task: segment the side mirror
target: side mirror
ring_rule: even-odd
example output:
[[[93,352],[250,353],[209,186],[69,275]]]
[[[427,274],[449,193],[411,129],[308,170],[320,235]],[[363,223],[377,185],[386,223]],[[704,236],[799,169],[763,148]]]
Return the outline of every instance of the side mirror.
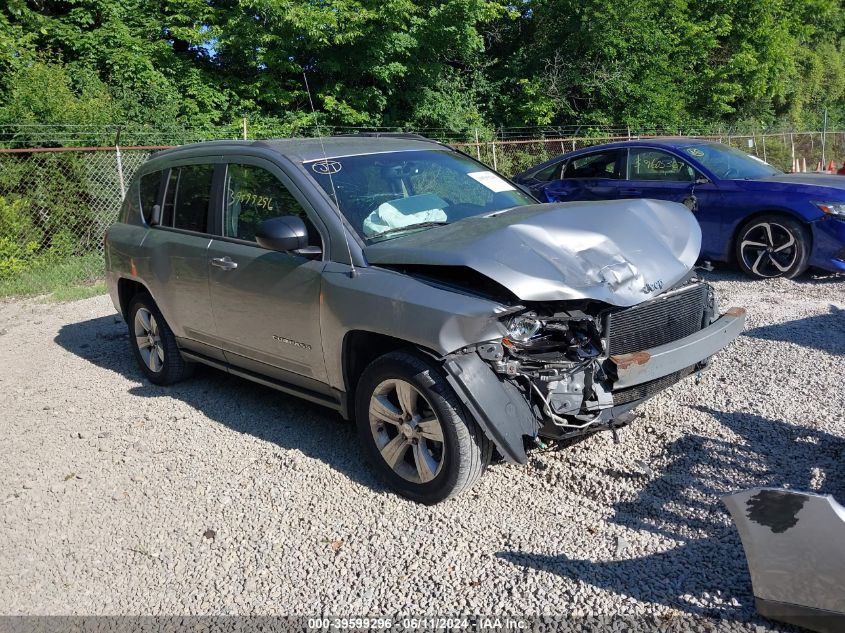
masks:
[[[697,178],[696,177],[695,184],[699,185],[710,184],[711,180],[708,178],[701,176]]]
[[[256,232],[256,240],[259,246],[269,250],[280,251],[293,251],[304,248],[308,245],[307,229],[302,219],[296,216],[281,216],[266,220],[260,224]]]

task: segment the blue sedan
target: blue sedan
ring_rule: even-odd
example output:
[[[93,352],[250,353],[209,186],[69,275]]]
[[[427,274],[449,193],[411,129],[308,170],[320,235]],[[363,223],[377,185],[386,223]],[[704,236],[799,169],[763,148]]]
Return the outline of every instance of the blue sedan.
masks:
[[[702,259],[737,263],[745,273],[757,278],[796,277],[810,266],[830,271],[845,272],[845,176],[809,173],[787,174],[760,160],[725,144],[695,139],[660,139],[603,144],[564,154],[515,176],[513,180],[530,189],[543,202],[632,198],[651,198],[676,201],[687,205],[695,215],[702,229]]]

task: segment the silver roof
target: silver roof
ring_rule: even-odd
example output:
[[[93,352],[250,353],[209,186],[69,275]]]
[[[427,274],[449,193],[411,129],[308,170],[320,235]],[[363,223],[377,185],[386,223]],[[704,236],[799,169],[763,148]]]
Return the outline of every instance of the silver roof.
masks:
[[[246,146],[270,149],[288,157],[292,160],[302,162],[324,158],[324,147],[326,157],[331,158],[381,152],[428,150],[446,147],[434,141],[421,138],[386,136],[359,136],[349,135],[318,138],[293,138],[271,139],[257,141],[237,140],[210,141],[185,145],[159,153],[158,156],[189,151],[197,148]]]

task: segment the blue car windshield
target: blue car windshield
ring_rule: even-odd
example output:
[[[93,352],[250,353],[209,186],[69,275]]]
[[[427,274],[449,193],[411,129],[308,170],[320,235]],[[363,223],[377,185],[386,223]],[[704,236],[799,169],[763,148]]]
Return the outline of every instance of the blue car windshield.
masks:
[[[727,145],[721,144],[708,143],[686,147],[682,150],[714,174],[718,179],[757,179],[782,174],[780,170],[740,150]]]
[[[382,241],[437,225],[450,223],[472,216],[485,214],[517,206],[537,203],[531,197],[491,170],[463,155],[445,149],[389,152],[323,159],[305,162],[304,167],[330,197],[359,234],[368,242]]]

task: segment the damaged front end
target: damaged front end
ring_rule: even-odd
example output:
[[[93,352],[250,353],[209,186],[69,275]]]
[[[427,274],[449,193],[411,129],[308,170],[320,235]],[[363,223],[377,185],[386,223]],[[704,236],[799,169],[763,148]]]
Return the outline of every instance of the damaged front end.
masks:
[[[524,438],[563,440],[603,430],[613,430],[630,420],[629,412],[651,396],[705,367],[710,357],[739,335],[744,326],[745,310],[736,307],[719,316],[713,289],[692,276],[674,288],[648,301],[629,307],[619,307],[596,301],[534,303],[516,307],[498,316],[506,332],[500,339],[485,342],[447,357],[445,364],[453,386],[508,460],[525,462]]]

